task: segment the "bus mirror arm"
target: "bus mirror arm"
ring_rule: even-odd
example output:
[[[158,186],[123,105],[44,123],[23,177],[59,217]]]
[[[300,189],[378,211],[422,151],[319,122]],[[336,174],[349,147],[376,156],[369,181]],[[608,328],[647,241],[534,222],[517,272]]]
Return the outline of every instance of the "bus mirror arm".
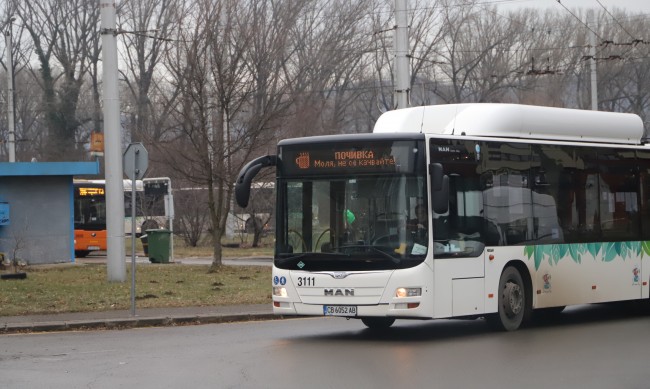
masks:
[[[443,177],[444,176],[444,172],[442,164],[438,163],[431,163],[429,166],[429,173],[431,177],[431,181],[432,191],[437,191],[441,190]]]
[[[250,191],[252,180],[263,167],[276,166],[277,164],[277,156],[273,155],[268,155],[266,156],[259,157],[251,161],[244,166],[239,173],[235,185],[235,198],[237,203],[240,207],[245,208],[248,206],[250,195]]]
[[[449,177],[444,174],[443,164],[439,163],[431,163],[429,166],[429,173],[431,177],[431,193],[432,197],[431,201],[433,210],[435,213],[442,214],[447,213],[449,206]]]
[[[434,213],[443,214],[448,212],[449,206],[449,178],[446,174],[441,178],[440,189],[438,190],[432,190],[432,205]]]

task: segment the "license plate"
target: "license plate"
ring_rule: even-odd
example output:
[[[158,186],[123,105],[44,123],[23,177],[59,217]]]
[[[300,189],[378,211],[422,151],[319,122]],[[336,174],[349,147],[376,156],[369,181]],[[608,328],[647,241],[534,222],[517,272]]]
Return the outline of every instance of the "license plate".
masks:
[[[357,316],[357,306],[337,305],[323,305],[323,314],[326,316]]]
[[[88,246],[88,248],[86,249],[91,250],[98,250],[100,249],[99,246]]]

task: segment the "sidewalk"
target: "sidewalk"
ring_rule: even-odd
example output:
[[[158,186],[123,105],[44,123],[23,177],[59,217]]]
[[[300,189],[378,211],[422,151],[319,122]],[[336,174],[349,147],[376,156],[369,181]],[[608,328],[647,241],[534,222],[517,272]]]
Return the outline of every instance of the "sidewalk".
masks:
[[[280,317],[273,315],[271,304],[259,304],[257,305],[247,305],[165,308],[146,308],[136,309],[136,315],[132,316],[130,310],[121,310],[97,312],[69,313],[20,316],[0,316],[0,334],[23,332],[34,332],[57,331],[91,329],[109,329],[196,324],[219,323],[258,320],[266,320]]]
[[[93,329],[113,329],[143,327],[234,322],[257,320],[267,320],[281,317],[273,315],[273,310],[271,304],[258,304],[256,305],[242,305],[168,308],[136,308],[135,316],[131,315],[131,310],[120,310],[96,312],[67,313],[19,316],[0,316],[0,335],[10,333],[57,331]],[[234,258],[223,261],[225,265],[253,264],[264,266],[270,266],[272,262],[270,258]],[[182,264],[209,264],[210,258],[188,258],[174,260]],[[93,263],[98,261],[90,258],[77,261]],[[137,261],[149,262],[145,257]]]

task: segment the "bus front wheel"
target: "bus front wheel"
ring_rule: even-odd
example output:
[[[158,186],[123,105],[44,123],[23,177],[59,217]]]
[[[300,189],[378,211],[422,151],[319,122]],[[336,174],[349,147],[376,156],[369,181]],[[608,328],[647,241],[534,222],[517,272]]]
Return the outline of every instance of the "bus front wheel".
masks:
[[[83,258],[87,256],[90,252],[86,250],[75,250],[75,257],[79,258]]]
[[[360,319],[369,329],[376,330],[380,330],[389,328],[393,324],[395,320],[394,318],[382,317],[365,317]]]
[[[487,317],[488,322],[496,328],[500,330],[512,331],[517,330],[529,315],[531,309],[528,303],[526,293],[526,287],[519,271],[514,267],[507,267],[502,274],[499,283],[498,308],[498,312]]]

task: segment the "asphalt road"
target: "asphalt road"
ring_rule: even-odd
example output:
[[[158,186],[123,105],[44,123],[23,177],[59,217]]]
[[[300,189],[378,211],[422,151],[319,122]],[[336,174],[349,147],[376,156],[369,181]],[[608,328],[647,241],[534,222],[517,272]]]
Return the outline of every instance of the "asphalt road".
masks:
[[[195,326],[136,329],[117,331],[93,331],[0,336],[0,387],[7,388],[353,388],[590,388],[648,388],[650,384],[650,336],[650,316],[629,315],[605,305],[572,307],[562,314],[561,320],[540,324],[512,333],[496,333],[489,330],[483,321],[398,321],[390,331],[377,333],[367,330],[359,321],[334,318],[316,318]]]

